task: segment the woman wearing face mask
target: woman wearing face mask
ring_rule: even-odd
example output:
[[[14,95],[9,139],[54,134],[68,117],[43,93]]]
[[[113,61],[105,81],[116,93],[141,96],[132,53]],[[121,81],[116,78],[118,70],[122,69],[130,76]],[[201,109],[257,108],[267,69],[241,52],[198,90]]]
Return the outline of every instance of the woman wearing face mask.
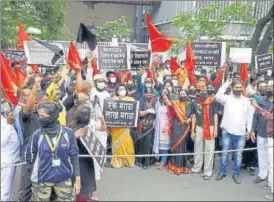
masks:
[[[120,128],[116,127],[118,128],[109,128],[110,130],[111,135],[112,139],[112,154],[115,155],[134,155],[134,148],[132,138],[130,132],[130,128]],[[111,161],[111,166],[114,168],[120,168],[124,166],[131,167],[133,167],[135,162],[135,158],[133,157],[113,157]],[[134,101],[134,99],[128,96],[127,95],[127,90],[125,85],[121,84],[116,87],[114,100],[119,100]]]
[[[179,99],[178,95],[174,89],[172,81],[167,81],[164,85],[164,89],[162,93],[161,99],[163,99],[163,94],[167,96],[168,96],[169,100],[177,100]]]
[[[135,85],[133,80],[131,78],[127,83],[127,85],[128,95],[136,100],[140,100],[141,95],[136,85]]]
[[[180,99],[176,101],[171,101],[165,96],[164,101],[169,107],[169,112],[170,128],[169,132],[170,136],[170,150],[171,154],[182,153],[187,153],[186,137],[190,128],[194,131],[195,123],[195,116],[190,102],[188,102],[188,95],[185,90],[181,90],[179,94]],[[188,158],[187,156],[171,156],[168,163],[168,168],[170,173],[179,175],[182,174],[188,174],[189,170],[187,166],[187,162]],[[190,122],[192,123],[190,126]]]
[[[78,196],[76,201],[82,201],[82,202],[90,200],[95,201],[99,201],[98,197],[92,195],[97,189],[96,185],[95,172],[95,167],[93,158],[80,158],[79,161],[80,166],[81,190]],[[85,106],[80,106],[77,110],[77,111],[74,118],[75,118],[73,125],[69,126],[74,129],[72,130],[75,132],[75,136],[77,140],[77,144],[79,149],[79,154],[82,155],[89,155],[85,147],[80,139],[80,137],[84,137],[85,127],[87,126],[91,124],[91,125],[95,125],[96,123],[91,118],[91,111],[89,107]],[[75,181],[74,177],[73,179],[73,183]]]
[[[163,95],[165,95],[164,91],[169,92],[173,91],[172,90],[171,82],[169,83],[167,82],[164,86],[164,88],[160,101],[157,101],[156,106],[156,118],[155,131],[154,146],[154,150],[153,148],[154,153],[164,154],[168,154],[168,152],[170,148],[170,138],[168,133],[169,129],[168,111],[168,107],[166,103],[166,102],[163,101]],[[158,165],[158,170],[162,170],[167,164],[167,161],[168,157],[166,156],[161,156],[161,161],[156,163],[157,167]]]
[[[142,98],[140,104],[140,119],[138,125],[138,136],[136,142],[136,154],[152,154],[154,138],[155,128],[155,117],[156,119],[155,108],[156,100],[153,95],[153,91],[152,88],[145,88],[145,97]],[[145,170],[149,166],[153,164],[155,159],[150,157],[139,157],[141,158],[136,158],[136,164],[143,167]]]
[[[56,104],[49,102],[39,104],[38,108],[39,120],[42,127],[36,131],[29,142],[26,153],[26,162],[29,164],[33,164],[33,168],[31,178],[33,184],[32,191],[32,201],[49,201],[52,189],[54,189],[58,197],[57,201],[69,201],[74,200],[74,197],[79,194],[81,186],[77,143],[72,130],[59,124],[58,119],[60,110]],[[75,183],[73,188],[71,179],[75,175]]]

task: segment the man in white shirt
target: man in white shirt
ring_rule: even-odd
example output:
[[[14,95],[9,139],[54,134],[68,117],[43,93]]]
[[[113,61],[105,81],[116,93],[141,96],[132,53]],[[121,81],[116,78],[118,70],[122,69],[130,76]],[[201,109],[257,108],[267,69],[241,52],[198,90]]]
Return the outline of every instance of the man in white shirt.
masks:
[[[246,89],[247,97],[251,97],[255,95],[257,91],[257,81],[255,77],[253,76],[251,76],[249,85],[248,85]]]
[[[20,160],[20,142],[18,138],[17,133],[13,125],[15,121],[14,117],[13,117],[12,113],[5,113],[3,112],[4,108],[3,106],[4,102],[1,101],[1,201],[13,201],[13,189],[15,182],[16,167],[14,166],[5,168],[4,166],[7,165],[19,162]]]
[[[243,87],[240,80],[234,80],[231,84],[231,80],[227,80],[225,84],[221,87],[216,95],[217,101],[224,105],[224,111],[223,118],[221,124],[221,128],[223,129],[222,144],[222,150],[224,151],[221,156],[220,169],[218,176],[217,175],[216,180],[220,180],[226,176],[227,170],[229,152],[224,152],[232,148],[242,150],[245,146],[246,138],[250,139],[251,134],[252,126],[253,115],[255,110],[252,106],[250,100],[242,95]],[[242,162],[242,151],[233,152],[234,157],[233,172],[233,179],[236,184],[240,184],[241,182],[240,178],[239,178],[241,162]],[[226,95],[225,92],[230,85],[233,93],[230,95]],[[253,140],[255,141],[254,137],[252,136]]]

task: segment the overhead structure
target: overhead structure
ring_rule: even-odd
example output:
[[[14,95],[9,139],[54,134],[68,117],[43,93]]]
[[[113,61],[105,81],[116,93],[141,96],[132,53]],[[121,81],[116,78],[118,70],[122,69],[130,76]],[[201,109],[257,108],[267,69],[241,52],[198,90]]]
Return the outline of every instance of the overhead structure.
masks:
[[[96,4],[101,3],[118,4],[132,5],[149,6],[159,6],[161,3],[161,1],[146,1],[130,0],[121,0],[117,1],[83,1],[84,4],[90,7],[90,6],[94,6]]]

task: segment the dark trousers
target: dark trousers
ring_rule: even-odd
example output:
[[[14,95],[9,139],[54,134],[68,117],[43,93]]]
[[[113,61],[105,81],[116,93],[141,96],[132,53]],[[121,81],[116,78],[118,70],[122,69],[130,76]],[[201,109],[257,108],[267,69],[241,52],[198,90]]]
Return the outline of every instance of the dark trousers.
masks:
[[[245,167],[258,167],[258,159],[257,150],[254,150],[250,151],[244,151],[243,154],[243,159],[242,163],[243,163]],[[257,147],[257,143],[255,142],[254,144],[251,140],[247,140],[249,141],[246,141],[246,145],[245,148],[252,148]]]
[[[32,183],[30,178],[31,178],[32,169],[32,165],[28,164],[27,165],[23,165],[21,169],[20,181],[19,192],[19,196],[18,200],[21,202],[25,202],[30,201],[32,196],[32,192],[31,187],[32,189]]]

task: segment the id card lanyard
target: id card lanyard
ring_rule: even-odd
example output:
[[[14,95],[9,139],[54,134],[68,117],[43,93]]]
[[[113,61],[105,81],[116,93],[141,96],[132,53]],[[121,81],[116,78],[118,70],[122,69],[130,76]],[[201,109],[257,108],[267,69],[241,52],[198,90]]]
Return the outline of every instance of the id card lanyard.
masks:
[[[45,137],[50,148],[52,153],[52,157],[54,158],[54,155],[59,143],[60,139],[62,135],[62,129],[60,129],[60,132],[58,136],[55,144],[53,143],[52,145],[48,135],[46,133]],[[57,158],[57,153],[56,156]]]

